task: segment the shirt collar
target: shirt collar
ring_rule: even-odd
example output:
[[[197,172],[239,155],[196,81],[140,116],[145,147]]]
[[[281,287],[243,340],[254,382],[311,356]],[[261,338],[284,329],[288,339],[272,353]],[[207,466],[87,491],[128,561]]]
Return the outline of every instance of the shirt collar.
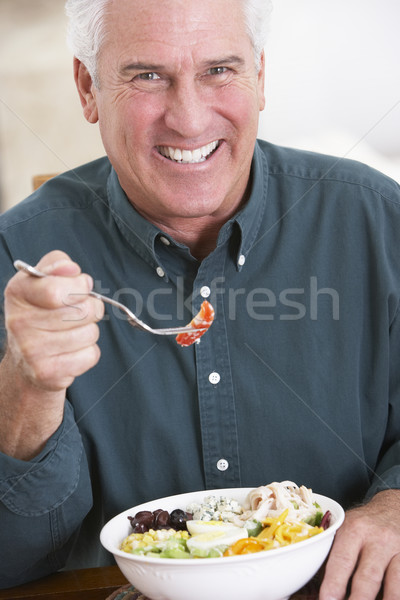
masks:
[[[263,214],[265,210],[267,202],[268,174],[268,165],[266,157],[260,148],[258,142],[256,142],[252,163],[251,172],[251,190],[249,199],[245,206],[232,218],[221,229],[218,241],[218,245],[225,243],[232,232],[235,223],[238,226],[240,233],[236,257],[236,268],[240,271],[244,265],[261,226]]]
[[[131,204],[120,184],[116,172],[112,169],[108,179],[107,190],[110,210],[122,234],[144,260],[160,274],[162,270],[166,279],[168,278],[163,266],[157,258],[156,245],[162,237],[175,246],[182,247],[180,243],[176,242],[154,225],[141,216]],[[219,246],[225,243],[229,239],[236,224],[240,231],[236,260],[236,266],[238,270],[242,268],[250,251],[259,230],[266,204],[268,179],[268,164],[265,156],[256,142],[251,171],[251,191],[249,199],[245,206],[221,228],[217,244]]]
[[[132,205],[120,184],[117,174],[112,167],[108,180],[107,185],[108,202],[113,216],[121,232],[129,243],[148,264],[155,269],[163,268],[156,259],[155,246],[155,240],[161,233],[158,228],[140,215]]]

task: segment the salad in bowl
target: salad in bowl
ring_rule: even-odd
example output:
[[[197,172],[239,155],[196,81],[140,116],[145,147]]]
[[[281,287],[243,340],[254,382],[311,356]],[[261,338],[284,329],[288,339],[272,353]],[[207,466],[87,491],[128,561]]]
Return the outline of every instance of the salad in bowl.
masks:
[[[241,600],[249,596],[254,600],[284,600],[307,583],[318,570],[328,555],[335,533],[343,521],[344,512],[341,506],[332,499],[314,493],[308,488],[289,481],[281,481],[254,488],[242,488],[200,491],[155,500],[132,508],[116,516],[104,526],[100,538],[103,546],[113,554],[118,565],[128,580],[151,600],[204,600],[215,597],[219,600]]]

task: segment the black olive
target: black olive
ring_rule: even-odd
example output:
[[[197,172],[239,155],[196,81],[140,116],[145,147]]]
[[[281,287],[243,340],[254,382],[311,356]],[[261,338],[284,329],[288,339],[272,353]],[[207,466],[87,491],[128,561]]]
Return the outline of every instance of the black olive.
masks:
[[[167,510],[159,510],[155,511],[154,526],[155,529],[159,529],[168,528],[170,525],[170,516]]]
[[[152,528],[154,521],[154,517],[152,512],[150,511],[138,511],[140,512],[136,513],[135,517],[137,521],[145,525],[148,529]]]
[[[187,528],[186,525],[186,521],[188,520],[188,516],[187,513],[180,509],[176,509],[171,512],[170,519],[170,523],[172,528],[176,530],[184,530]]]
[[[137,517],[127,517],[130,521],[133,532],[134,533],[144,533],[148,531],[148,527],[144,524],[140,522],[135,518]]]

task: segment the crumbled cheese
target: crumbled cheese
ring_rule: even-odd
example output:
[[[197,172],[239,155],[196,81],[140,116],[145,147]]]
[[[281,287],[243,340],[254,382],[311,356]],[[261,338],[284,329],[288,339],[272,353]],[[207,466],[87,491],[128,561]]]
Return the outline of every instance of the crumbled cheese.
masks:
[[[201,520],[208,521],[212,520],[221,521],[232,521],[236,515],[242,514],[243,510],[240,504],[236,500],[226,497],[207,496],[204,499],[203,503],[193,503],[187,506],[186,511],[193,514],[193,520]]]

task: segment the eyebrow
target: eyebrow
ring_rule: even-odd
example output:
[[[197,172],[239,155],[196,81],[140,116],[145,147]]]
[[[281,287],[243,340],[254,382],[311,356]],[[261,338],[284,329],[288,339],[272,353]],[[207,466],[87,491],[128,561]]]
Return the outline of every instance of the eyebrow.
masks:
[[[205,67],[211,67],[219,65],[236,65],[241,66],[245,64],[245,63],[244,59],[236,55],[230,55],[214,60],[214,59],[207,61],[202,65]]]
[[[120,70],[121,74],[129,73],[133,71],[154,72],[161,72],[166,69],[165,65],[157,64],[143,63],[139,62],[135,63],[133,62],[122,66]],[[244,59],[236,55],[230,55],[217,59],[211,59],[206,61],[202,63],[202,68],[209,68],[214,67],[220,65],[232,65],[243,66],[245,63]]]
[[[122,73],[130,71],[153,71],[162,70],[164,67],[161,65],[152,64],[138,63],[129,63],[129,64],[122,66],[120,70]]]

